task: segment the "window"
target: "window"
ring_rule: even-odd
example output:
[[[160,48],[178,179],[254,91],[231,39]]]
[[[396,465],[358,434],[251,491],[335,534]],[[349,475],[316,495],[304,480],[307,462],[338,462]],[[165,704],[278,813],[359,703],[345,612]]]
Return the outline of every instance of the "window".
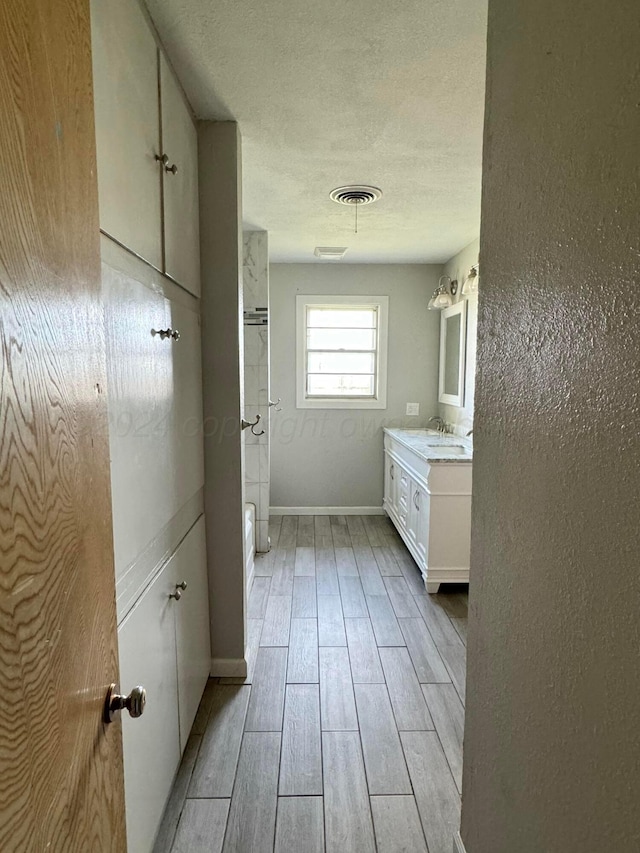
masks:
[[[297,296],[297,408],[386,408],[386,372],[388,296]]]

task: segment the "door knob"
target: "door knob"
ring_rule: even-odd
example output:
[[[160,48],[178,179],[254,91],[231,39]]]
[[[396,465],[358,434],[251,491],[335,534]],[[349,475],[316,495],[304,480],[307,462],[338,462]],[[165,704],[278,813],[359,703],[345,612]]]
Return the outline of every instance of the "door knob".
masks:
[[[140,685],[133,688],[128,696],[122,695],[118,692],[119,688],[116,683],[112,683],[108,690],[105,702],[104,713],[104,719],[105,723],[110,723],[114,721],[119,713],[126,708],[132,718],[140,717],[144,711],[146,703],[146,689]]]

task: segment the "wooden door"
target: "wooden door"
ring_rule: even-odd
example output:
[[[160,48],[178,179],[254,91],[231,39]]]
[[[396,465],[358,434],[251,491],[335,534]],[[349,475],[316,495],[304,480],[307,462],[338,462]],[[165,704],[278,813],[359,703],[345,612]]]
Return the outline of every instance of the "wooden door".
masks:
[[[164,172],[163,194],[164,206],[165,272],[196,296],[200,296],[200,261],[197,133],[181,91],[164,57],[160,54],[160,75],[163,153],[168,157]]]
[[[118,672],[109,476],[103,320],[100,298],[99,236],[88,0],[4,0],[0,5],[0,478],[0,849],[5,853],[97,853],[126,851],[120,724],[103,725],[102,712],[107,688]]]
[[[160,153],[157,45],[138,0],[92,0],[91,6],[98,174],[101,229],[160,270],[162,265],[161,164],[155,159]]]

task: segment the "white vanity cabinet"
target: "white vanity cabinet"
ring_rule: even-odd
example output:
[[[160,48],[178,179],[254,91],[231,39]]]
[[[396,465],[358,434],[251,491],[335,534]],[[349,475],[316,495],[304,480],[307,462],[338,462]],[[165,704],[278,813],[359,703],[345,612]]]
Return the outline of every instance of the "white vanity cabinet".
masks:
[[[384,448],[385,458],[384,508],[393,522],[420,569],[428,592],[435,593],[443,582],[469,582],[472,466],[470,453],[462,451],[458,456],[444,445],[437,446],[438,438],[432,438],[434,448],[429,446],[427,431],[385,430]]]
[[[119,627],[120,684],[127,693],[136,684],[144,685],[147,693],[147,703],[143,715],[136,720],[123,715],[123,743],[128,853],[150,853],[157,831],[208,675],[210,662],[208,610],[208,589],[204,554],[205,542],[204,517],[200,517]]]
[[[100,222],[101,230],[195,295],[200,295],[197,131],[181,89],[156,41],[146,14],[137,0],[91,0],[92,49]]]

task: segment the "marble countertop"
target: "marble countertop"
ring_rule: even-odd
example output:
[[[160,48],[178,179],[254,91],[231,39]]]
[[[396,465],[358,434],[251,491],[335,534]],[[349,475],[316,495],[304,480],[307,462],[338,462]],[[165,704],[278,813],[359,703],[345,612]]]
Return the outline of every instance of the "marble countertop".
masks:
[[[454,435],[443,435],[434,430],[418,429],[383,428],[385,432],[429,463],[471,463],[473,459],[473,451],[472,444],[467,440]]]

